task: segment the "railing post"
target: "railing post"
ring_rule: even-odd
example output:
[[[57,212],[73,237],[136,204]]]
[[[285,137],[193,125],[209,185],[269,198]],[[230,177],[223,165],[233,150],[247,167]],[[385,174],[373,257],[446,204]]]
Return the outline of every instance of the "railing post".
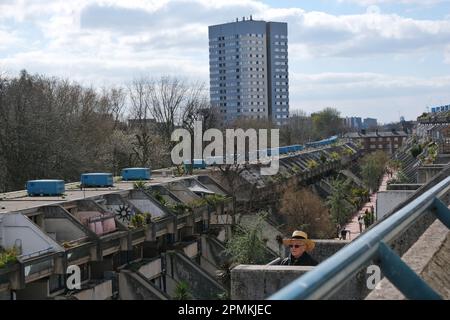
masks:
[[[407,299],[418,300],[442,300],[442,297],[438,294],[422,279],[392,250],[383,242],[380,242],[378,251],[381,264],[382,271],[392,284],[404,294]]]
[[[436,197],[434,200],[433,205],[434,205],[436,210],[435,213],[437,217],[446,227],[450,229],[450,210],[441,200]]]

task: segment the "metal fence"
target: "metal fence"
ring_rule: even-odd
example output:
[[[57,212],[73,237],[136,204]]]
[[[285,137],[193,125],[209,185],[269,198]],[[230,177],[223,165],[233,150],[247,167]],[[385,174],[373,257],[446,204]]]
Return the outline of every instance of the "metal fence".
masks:
[[[450,210],[439,198],[450,190],[450,176],[443,180],[391,215],[360,236],[355,240],[309,272],[291,283],[268,298],[272,300],[313,299],[325,299],[330,297],[335,293],[363,267],[373,260],[379,261],[381,270],[388,280],[409,299],[442,299],[439,295],[425,282],[387,245],[404,232],[416,222],[428,213],[432,211],[443,224],[450,228]]]

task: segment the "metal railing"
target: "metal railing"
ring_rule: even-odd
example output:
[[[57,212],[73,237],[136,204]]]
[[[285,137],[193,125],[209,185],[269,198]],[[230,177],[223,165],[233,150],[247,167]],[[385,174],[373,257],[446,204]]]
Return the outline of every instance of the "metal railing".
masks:
[[[384,220],[383,220],[325,261],[306,274],[297,279],[276,293],[269,297],[270,300],[317,299],[324,299],[332,297],[337,291],[361,269],[375,259],[380,262],[380,268],[387,279],[409,299],[442,299],[439,295],[410,268],[387,244],[393,241],[414,223],[427,214],[431,210],[443,224],[450,228],[450,210],[439,198],[449,191],[450,185],[450,176],[439,183]]]

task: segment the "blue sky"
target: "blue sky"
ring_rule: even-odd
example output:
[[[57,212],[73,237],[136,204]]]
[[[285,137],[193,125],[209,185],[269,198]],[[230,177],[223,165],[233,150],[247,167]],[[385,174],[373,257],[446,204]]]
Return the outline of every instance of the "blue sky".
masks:
[[[396,121],[400,115],[413,120],[429,106],[450,103],[450,0],[324,0],[306,1],[284,0],[277,1],[229,0],[208,1],[204,0],[70,0],[61,1],[0,0],[0,74],[15,75],[23,68],[30,72],[66,78],[94,87],[127,85],[134,78],[142,76],[156,77],[167,74],[208,83],[208,25],[234,21],[236,17],[253,15],[254,19],[288,22],[289,36],[290,104],[291,110],[301,109],[309,113],[327,107],[337,107],[344,116],[376,117],[383,122]]]

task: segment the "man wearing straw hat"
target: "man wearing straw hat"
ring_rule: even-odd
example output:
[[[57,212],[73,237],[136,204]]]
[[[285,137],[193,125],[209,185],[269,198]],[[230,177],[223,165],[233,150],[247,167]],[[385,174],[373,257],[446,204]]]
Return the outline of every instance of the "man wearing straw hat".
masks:
[[[293,233],[291,238],[283,239],[283,245],[290,247],[290,252],[289,257],[284,259],[281,263],[281,265],[308,266],[315,266],[318,264],[308,253],[314,250],[315,244],[312,240],[308,239],[308,236],[305,232],[296,230]]]

